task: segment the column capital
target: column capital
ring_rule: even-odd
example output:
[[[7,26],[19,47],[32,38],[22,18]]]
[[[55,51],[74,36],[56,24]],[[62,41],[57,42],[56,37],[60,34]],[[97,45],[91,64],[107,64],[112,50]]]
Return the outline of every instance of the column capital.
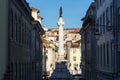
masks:
[[[64,26],[64,22],[62,17],[59,17],[58,24],[57,22],[58,26]]]

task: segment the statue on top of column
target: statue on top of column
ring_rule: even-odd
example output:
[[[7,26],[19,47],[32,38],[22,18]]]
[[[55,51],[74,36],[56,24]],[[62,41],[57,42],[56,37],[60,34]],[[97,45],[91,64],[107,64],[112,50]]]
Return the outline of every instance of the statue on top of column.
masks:
[[[62,7],[60,7],[59,16],[60,17],[62,17]]]

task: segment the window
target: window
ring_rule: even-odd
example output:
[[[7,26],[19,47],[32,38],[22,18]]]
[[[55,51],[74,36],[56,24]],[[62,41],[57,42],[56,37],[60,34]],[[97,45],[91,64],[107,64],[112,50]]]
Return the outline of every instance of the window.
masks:
[[[13,63],[11,61],[10,66],[10,70],[11,72],[10,76],[11,74],[10,80],[13,80],[13,71],[14,73],[13,68]]]
[[[48,61],[48,56],[44,56],[46,57],[46,61]]]
[[[19,43],[21,43],[21,18],[19,16],[19,32],[18,30],[19,34]]]
[[[18,18],[16,14],[15,18],[16,24],[15,22],[16,30],[16,41],[19,42],[19,31],[18,22]]]
[[[102,45],[100,45],[100,60],[101,64],[100,64],[102,67]]]
[[[100,0],[97,0],[97,3],[99,9],[100,4]]]
[[[26,25],[26,36],[27,34],[26,39],[26,45],[28,48],[28,38],[29,40],[28,31],[28,27]]]
[[[97,48],[98,53],[97,58],[98,66],[99,64],[99,45]]]
[[[100,0],[100,7],[102,3],[102,0]]]
[[[15,19],[14,23],[15,21],[14,26],[15,30],[14,28],[15,32],[15,41],[17,41],[17,15],[15,13]]]
[[[103,45],[103,64],[105,67],[105,42]]]
[[[10,39],[13,40],[14,33],[13,22],[14,22],[13,19],[13,11],[11,9],[11,13],[10,20],[11,21],[10,25],[11,23],[10,28]]]
[[[24,24],[24,41],[25,47],[27,47],[26,40],[26,24]]]
[[[113,8],[111,4],[110,9],[110,14],[111,26],[113,22]]]
[[[100,28],[100,32],[102,35],[102,30],[103,26],[101,25],[102,23],[102,17],[100,15],[100,20],[99,24]]]
[[[54,65],[50,64],[50,68],[52,68],[52,66]]]
[[[24,26],[23,21],[21,26],[22,30],[22,44],[24,44]]]
[[[110,47],[111,57],[110,61],[111,59],[110,63],[111,61],[111,66],[114,65],[113,58],[114,60],[114,46],[113,39],[110,44]]]
[[[15,66],[16,76],[16,80],[17,80],[18,76],[18,68],[17,63],[16,61]]]
[[[98,4],[98,0],[96,2],[97,8],[97,10],[99,5]]]
[[[101,21],[100,26],[101,24],[101,32],[103,35],[103,28],[104,30],[103,21],[103,15],[101,15]]]
[[[99,21],[99,17],[97,20],[96,26],[99,28],[97,28],[99,33],[100,31]]]
[[[27,35],[26,32],[27,28],[26,27],[27,27],[25,23],[25,46],[27,47],[27,42],[26,44],[27,41],[27,37],[26,39]]]
[[[23,28],[23,43],[25,47],[25,23],[24,21]],[[29,39],[30,39],[30,38],[29,37]]]
[[[107,64],[109,64],[109,43],[107,43]]]
[[[105,28],[106,30],[105,26],[106,28],[105,23],[105,13],[103,13],[103,35],[105,32]]]
[[[108,7],[106,10],[106,25],[108,28],[109,19],[109,17],[108,14],[109,16],[108,11]]]
[[[30,33],[30,29],[28,27],[28,48],[30,48],[30,40],[31,36]]]
[[[46,53],[48,53],[48,50],[46,50]]]
[[[76,57],[74,55],[73,60],[74,61],[76,61]]]
[[[74,65],[74,70],[78,71],[77,70],[78,64],[74,64],[73,67]]]
[[[100,34],[100,27],[101,29],[100,22],[100,18],[97,19],[97,24],[99,32]]]

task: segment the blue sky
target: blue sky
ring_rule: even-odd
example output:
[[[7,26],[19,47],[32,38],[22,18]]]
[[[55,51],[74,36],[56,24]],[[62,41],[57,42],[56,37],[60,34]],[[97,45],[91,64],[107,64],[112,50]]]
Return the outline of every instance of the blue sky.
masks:
[[[56,28],[58,27],[57,24],[58,19],[59,15],[59,9],[61,5],[62,7],[63,13],[63,17],[65,22],[65,26],[63,27],[68,28],[80,28],[82,25],[81,18],[83,18],[91,2],[95,1],[93,0],[27,0],[27,1],[31,7],[32,6],[33,6],[40,10],[40,11],[39,15],[43,17],[44,18],[42,22],[42,26],[43,24],[46,28],[50,29],[48,28]]]

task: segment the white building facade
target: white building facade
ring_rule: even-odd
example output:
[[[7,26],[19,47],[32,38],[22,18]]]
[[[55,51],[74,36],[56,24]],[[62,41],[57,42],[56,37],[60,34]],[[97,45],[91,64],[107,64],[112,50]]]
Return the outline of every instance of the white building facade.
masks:
[[[81,52],[80,45],[80,41],[79,41],[76,43],[73,42],[72,44],[72,41],[68,41],[66,44],[67,48],[66,46],[67,50],[66,48],[67,60],[67,66],[71,74],[74,75],[81,74],[81,70],[80,66],[81,62]]]
[[[81,42],[81,37],[79,33],[80,29],[76,28],[68,28],[64,29],[64,42],[65,48],[64,46],[65,51],[65,55],[67,62],[67,67],[72,75],[76,75],[81,74],[81,70],[80,66],[81,62],[81,44],[80,40]]]
[[[56,37],[57,37],[55,33],[54,35],[54,31],[53,33],[50,29],[50,31],[46,31],[46,32],[43,38],[43,48],[44,46],[43,51],[43,72],[44,80],[46,77],[46,79],[50,77],[55,68],[55,64],[57,60],[58,52],[57,47],[56,49],[57,45],[56,47],[57,42],[56,41]]]

